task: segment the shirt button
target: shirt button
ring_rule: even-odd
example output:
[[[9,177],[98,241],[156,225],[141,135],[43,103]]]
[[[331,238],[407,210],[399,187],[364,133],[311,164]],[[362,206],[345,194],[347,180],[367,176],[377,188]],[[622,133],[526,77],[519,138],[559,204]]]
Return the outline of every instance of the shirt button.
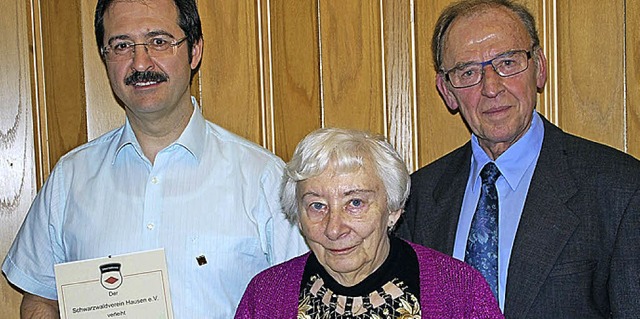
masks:
[[[151,180],[151,183],[154,184],[158,184],[159,180],[157,177],[153,177]]]
[[[147,229],[149,230],[153,230],[155,225],[152,223],[148,223],[147,225]]]

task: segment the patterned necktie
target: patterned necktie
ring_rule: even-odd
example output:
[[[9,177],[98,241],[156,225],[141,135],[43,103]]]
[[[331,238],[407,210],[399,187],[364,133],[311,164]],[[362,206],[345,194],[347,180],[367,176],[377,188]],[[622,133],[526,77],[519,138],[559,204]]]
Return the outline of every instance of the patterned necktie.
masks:
[[[466,249],[465,262],[469,264],[481,272],[489,284],[496,299],[498,295],[498,196],[495,183],[500,175],[500,172],[494,163],[490,162],[484,166],[480,174],[482,181],[481,193],[471,225]]]

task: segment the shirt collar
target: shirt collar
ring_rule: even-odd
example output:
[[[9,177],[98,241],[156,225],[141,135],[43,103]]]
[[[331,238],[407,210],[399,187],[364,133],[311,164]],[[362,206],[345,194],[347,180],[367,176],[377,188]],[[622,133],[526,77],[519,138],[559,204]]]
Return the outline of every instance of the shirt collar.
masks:
[[[515,190],[523,178],[528,167],[534,163],[540,152],[544,135],[544,127],[541,119],[538,113],[534,111],[531,126],[525,134],[494,161],[510,188]],[[481,184],[479,174],[484,165],[492,160],[480,146],[476,135],[472,133],[471,142],[472,151],[471,172],[473,180],[472,190],[475,192],[477,187]]]
[[[200,108],[195,98],[192,95],[191,99],[194,109],[188,124],[178,139],[174,142],[170,144],[167,148],[177,145],[184,147],[188,151],[197,159],[200,159],[204,150],[204,144],[203,142],[206,136],[206,121],[203,116]],[[118,146],[113,159],[112,163],[114,163],[123,149],[127,146],[133,147],[139,156],[143,157],[140,145],[136,138],[129,121],[126,117],[122,135],[118,142]]]

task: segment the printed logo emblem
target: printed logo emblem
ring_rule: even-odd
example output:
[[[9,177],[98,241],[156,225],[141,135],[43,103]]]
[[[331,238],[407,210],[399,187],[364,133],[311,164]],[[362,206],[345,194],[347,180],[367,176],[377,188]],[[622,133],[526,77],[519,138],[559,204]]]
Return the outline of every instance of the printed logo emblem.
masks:
[[[113,290],[118,288],[122,283],[122,276],[120,271],[121,265],[120,263],[111,263],[105,264],[100,266],[101,278],[101,283],[104,288],[109,290]]]

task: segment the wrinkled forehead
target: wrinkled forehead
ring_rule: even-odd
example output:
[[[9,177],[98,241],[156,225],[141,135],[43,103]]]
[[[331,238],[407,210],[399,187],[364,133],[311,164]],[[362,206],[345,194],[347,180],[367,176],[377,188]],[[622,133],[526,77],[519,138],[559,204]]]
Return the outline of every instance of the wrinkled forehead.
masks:
[[[442,53],[443,57],[443,64],[447,66],[462,61],[482,61],[490,59],[501,53],[513,50],[529,50],[531,42],[530,37],[523,23],[515,12],[502,7],[489,7],[456,18],[451,24],[445,34]]]
[[[344,165],[339,167],[333,164],[329,165],[319,173],[309,177],[299,182],[297,186],[299,200],[301,195],[308,190],[322,190],[327,193],[344,195],[357,189],[362,190],[367,190],[373,194],[375,190],[384,189],[384,185],[375,170],[371,165]]]

